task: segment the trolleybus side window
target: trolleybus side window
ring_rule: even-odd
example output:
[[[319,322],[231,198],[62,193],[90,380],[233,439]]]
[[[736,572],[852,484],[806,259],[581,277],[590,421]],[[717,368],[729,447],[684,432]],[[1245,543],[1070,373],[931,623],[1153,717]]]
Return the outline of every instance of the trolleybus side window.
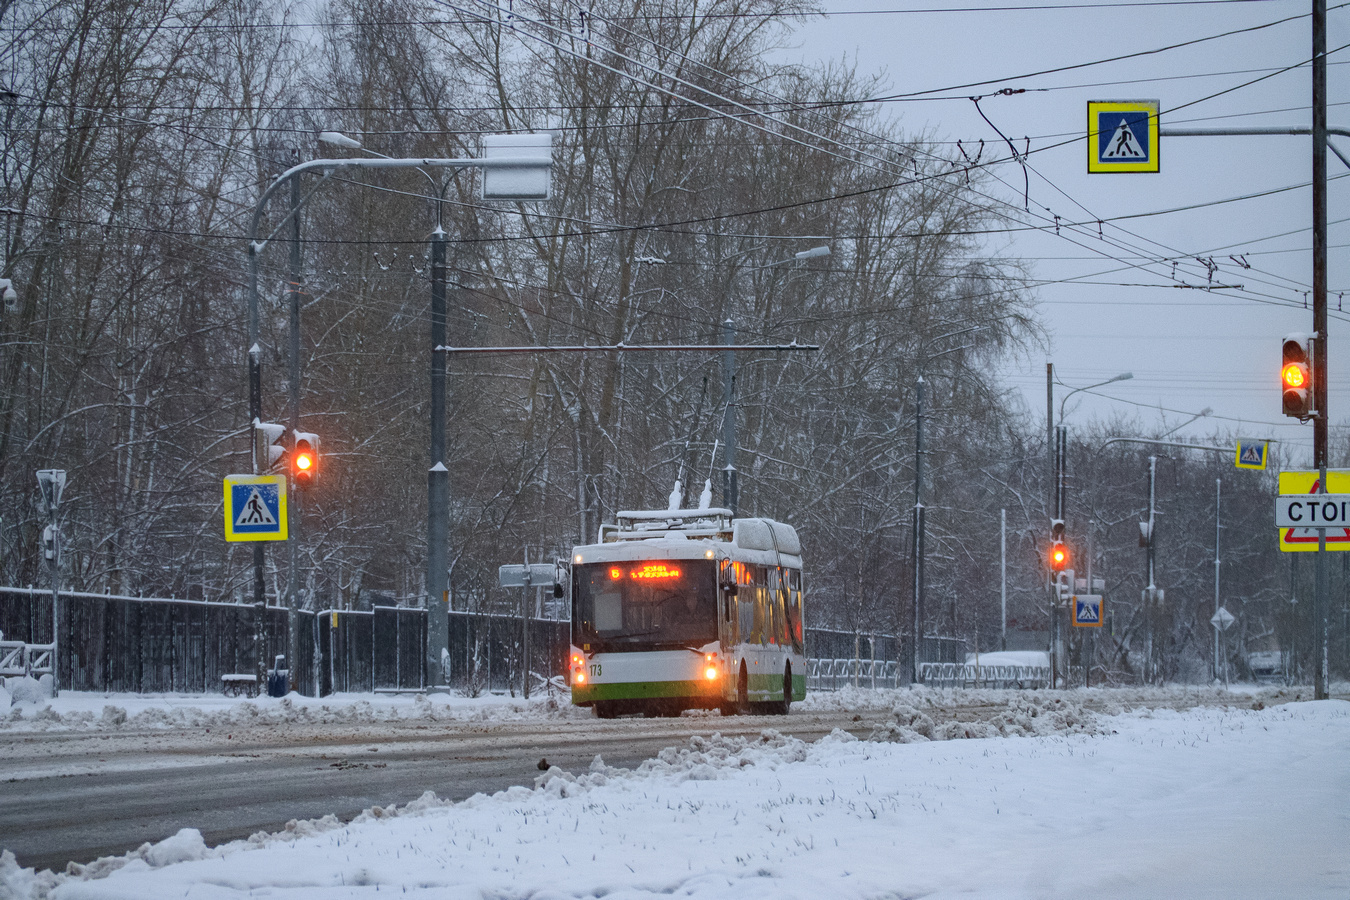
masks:
[[[787,571],[788,597],[788,611],[790,638],[792,645],[797,652],[804,652],[803,633],[801,575],[800,570],[791,569]]]

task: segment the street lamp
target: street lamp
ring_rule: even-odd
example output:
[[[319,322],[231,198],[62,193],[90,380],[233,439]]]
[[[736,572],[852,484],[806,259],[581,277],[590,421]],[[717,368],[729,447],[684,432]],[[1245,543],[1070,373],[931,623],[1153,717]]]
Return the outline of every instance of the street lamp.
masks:
[[[323,183],[340,169],[442,168],[456,171],[466,168],[483,169],[483,199],[538,200],[550,197],[551,134],[523,135],[485,135],[483,158],[356,158],[318,159],[295,165],[277,176],[261,195],[252,215],[248,247],[249,269],[248,348],[250,419],[261,422],[261,349],[259,343],[259,257],[267,245]],[[446,595],[448,547],[448,471],[444,461],[444,359],[433,349],[433,417],[439,416],[440,426],[432,432],[433,462],[428,475],[429,511],[429,534],[439,531],[428,552],[428,664],[433,672],[448,655],[448,619],[443,601]],[[272,233],[260,239],[261,218],[268,200],[287,183],[309,172],[322,172],[321,180],[303,200],[295,194],[288,214]],[[438,223],[433,244],[433,348],[444,345],[444,234]],[[264,560],[261,542],[254,549],[254,603],[261,607],[265,602]],[[351,149],[360,143],[337,132],[324,132],[324,141]],[[255,633],[261,660],[261,631]]]
[[[727,350],[722,353],[723,398],[724,402],[723,443],[724,462],[722,488],[723,504],[734,516],[738,510],[738,490],[736,460],[737,442],[734,391],[735,359],[734,351]],[[754,271],[772,268],[789,263],[832,255],[828,244],[797,252],[791,257],[763,265],[753,267]],[[723,337],[725,345],[730,346],[735,343],[735,328],[733,320],[728,316],[723,323]]]
[[[1073,389],[1064,395],[1061,401],[1059,419],[1061,425],[1065,416],[1065,405],[1070,397],[1077,392],[1089,390],[1109,384],[1122,381],[1130,380],[1134,377],[1132,372],[1123,372],[1113,377],[1101,382]]]
[[[1201,418],[1210,416],[1213,412],[1212,408],[1206,407],[1182,424],[1178,425],[1159,436],[1160,439],[1168,436],[1191,424]]]
[[[1134,378],[1132,372],[1123,372],[1103,381],[1069,390],[1061,399],[1057,428],[1053,419],[1048,420],[1047,450],[1051,463],[1050,467],[1051,479],[1050,483],[1052,520],[1062,530],[1065,514],[1064,480],[1067,463],[1067,429],[1063,424],[1068,399],[1076,393]],[[1050,621],[1052,665],[1052,686],[1056,683],[1061,665],[1064,659],[1060,599],[1052,577],[1049,585],[1050,593]],[[1052,394],[1053,384],[1051,377],[1054,371],[1048,364],[1047,381],[1048,403],[1047,412],[1048,418],[1053,416]]]

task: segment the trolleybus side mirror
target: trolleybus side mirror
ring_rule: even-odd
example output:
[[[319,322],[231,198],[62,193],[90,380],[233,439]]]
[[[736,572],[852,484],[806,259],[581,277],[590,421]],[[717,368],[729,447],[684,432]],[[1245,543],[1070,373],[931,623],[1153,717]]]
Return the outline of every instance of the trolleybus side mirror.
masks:
[[[555,582],[553,589],[553,596],[557,599],[562,599],[564,596],[564,592],[563,585],[559,582]]]

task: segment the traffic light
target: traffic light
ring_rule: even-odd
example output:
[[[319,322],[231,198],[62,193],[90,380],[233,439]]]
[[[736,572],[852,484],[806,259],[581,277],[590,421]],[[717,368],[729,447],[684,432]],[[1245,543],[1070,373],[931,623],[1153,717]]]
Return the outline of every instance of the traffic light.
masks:
[[[1059,518],[1051,518],[1051,545],[1048,557],[1048,564],[1050,569],[1055,572],[1062,572],[1066,567],[1069,561],[1069,553],[1064,542],[1065,526],[1064,520]]]
[[[265,474],[282,461],[286,454],[286,448],[278,444],[285,434],[286,430],[285,425],[263,422],[254,419],[255,435],[255,461],[258,474]]]
[[[318,436],[312,433],[296,431],[294,434],[295,440],[291,463],[292,474],[296,487],[301,490],[307,490],[311,485],[318,471],[319,459],[318,451],[320,442]]]
[[[1306,420],[1314,415],[1312,338],[1304,333],[1294,333],[1285,336],[1282,346],[1282,365],[1281,372],[1282,406],[1284,415]]]

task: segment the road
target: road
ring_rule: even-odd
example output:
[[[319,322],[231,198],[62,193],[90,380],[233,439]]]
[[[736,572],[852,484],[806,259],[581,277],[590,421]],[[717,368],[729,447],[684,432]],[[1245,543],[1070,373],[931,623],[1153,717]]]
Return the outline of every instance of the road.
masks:
[[[693,735],[756,735],[767,727],[811,741],[839,726],[866,733],[880,717],[871,715],[866,725],[849,713],[794,711],[790,717],[688,717],[673,719],[564,720],[502,723],[382,723],[377,726],[277,726],[207,730],[119,730],[114,734],[95,732],[43,732],[0,735],[0,847],[14,851],[21,866],[61,870],[71,861],[82,863],[165,838],[183,827],[199,828],[209,845],[284,828],[287,820],[315,818],[332,813],[346,821],[370,806],[408,803],[429,789],[444,799],[460,799],[517,785],[532,786],[541,758],[572,772],[584,771],[598,753],[611,766],[634,767],[666,747],[684,743]]]
[[[428,790],[450,801],[533,783],[542,760],[572,772],[584,772],[597,754],[610,766],[634,767],[666,747],[684,745],[694,735],[754,736],[770,728],[811,742],[839,728],[864,737],[889,717],[890,701],[880,695],[872,702],[854,700],[854,707],[794,706],[791,716],[691,716],[669,719],[593,719],[579,710],[514,720],[410,718],[354,724],[283,721],[146,728],[129,723],[113,727],[0,732],[0,847],[14,852],[21,866],[56,869],[127,851],[195,826],[210,845],[284,828],[288,820],[318,818],[331,813],[346,821],[370,807],[409,803]],[[1288,701],[1302,698],[1297,690],[1242,697],[1206,690],[1191,693],[1125,689],[1078,696],[1086,707],[1118,712],[1118,704],[1153,707]],[[991,704],[989,692],[947,694],[943,705],[923,707],[936,722],[969,721],[997,714],[1018,692],[1008,692]]]

